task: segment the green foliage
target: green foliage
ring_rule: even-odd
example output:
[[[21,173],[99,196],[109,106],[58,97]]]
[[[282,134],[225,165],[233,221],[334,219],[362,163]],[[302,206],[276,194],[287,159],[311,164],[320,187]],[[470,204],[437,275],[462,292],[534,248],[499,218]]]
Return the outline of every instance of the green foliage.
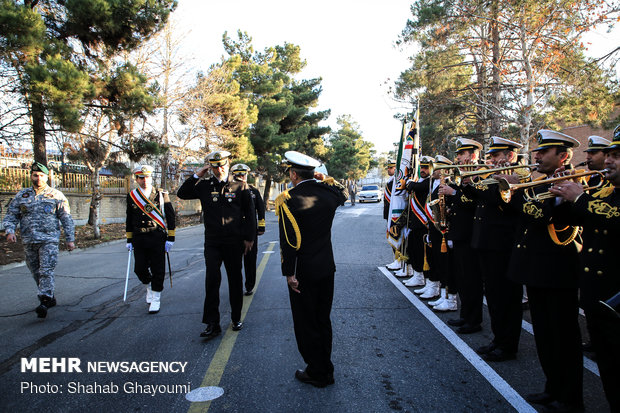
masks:
[[[377,164],[371,159],[373,144],[364,140],[359,129],[359,125],[352,120],[350,115],[345,115],[338,118],[339,129],[330,136],[331,155],[326,165],[330,175],[337,179],[352,179],[356,180],[365,177],[371,165]]]

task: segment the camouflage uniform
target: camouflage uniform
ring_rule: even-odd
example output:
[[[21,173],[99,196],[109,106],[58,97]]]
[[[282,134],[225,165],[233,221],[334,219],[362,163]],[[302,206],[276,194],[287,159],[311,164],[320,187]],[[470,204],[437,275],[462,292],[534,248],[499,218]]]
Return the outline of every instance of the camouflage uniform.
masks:
[[[64,229],[67,242],[74,242],[75,237],[73,220],[70,214],[69,204],[63,193],[46,185],[38,195],[32,187],[21,190],[10,203],[3,224],[7,234],[14,233],[19,224],[26,257],[26,262],[38,287],[38,294],[40,298],[54,296],[54,271],[57,261],[61,222]]]

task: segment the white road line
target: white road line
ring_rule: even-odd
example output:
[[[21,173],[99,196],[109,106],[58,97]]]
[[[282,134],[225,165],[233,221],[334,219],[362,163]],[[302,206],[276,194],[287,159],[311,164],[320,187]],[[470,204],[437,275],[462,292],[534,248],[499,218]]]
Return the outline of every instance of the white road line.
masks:
[[[383,267],[377,267],[397,288],[431,323],[465,358],[518,412],[525,412],[536,413],[537,411],[521,397],[519,393],[514,389],[451,329],[423,303],[399,280],[394,277],[389,270]]]

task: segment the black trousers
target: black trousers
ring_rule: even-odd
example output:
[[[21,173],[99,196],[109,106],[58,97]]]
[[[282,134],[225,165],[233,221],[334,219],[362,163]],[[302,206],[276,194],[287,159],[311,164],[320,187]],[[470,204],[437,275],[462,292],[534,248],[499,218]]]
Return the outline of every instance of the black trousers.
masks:
[[[593,347],[596,354],[597,362],[606,397],[610,406],[610,412],[615,413],[620,413],[620,318],[600,308],[586,309],[587,325]]]
[[[504,351],[511,353],[517,353],[521,330],[522,314],[522,306],[521,301],[523,294],[522,284],[518,284],[507,278],[508,265],[511,254],[510,250],[504,251],[486,250],[478,249],[476,251],[478,256],[491,324],[491,328],[494,335],[493,341],[497,347]]]
[[[550,394],[558,401],[577,406],[583,405],[583,360],[580,329],[578,322],[578,299],[577,288],[547,288],[527,286],[529,305],[538,357],[546,378],[546,382],[544,391]]]
[[[134,270],[135,273],[143,284],[151,284],[151,290],[158,292],[163,291],[165,272],[165,242],[168,236],[162,231],[153,231],[146,233],[134,233],[132,241],[135,261]]]
[[[410,231],[407,242],[407,254],[409,258],[409,264],[411,264],[413,269],[418,272],[423,272],[424,260],[424,246],[423,237],[428,231],[424,228],[420,228],[416,227]]]
[[[460,316],[468,325],[479,325],[482,321],[483,299],[483,284],[477,256],[475,250],[472,249],[469,241],[455,240],[453,243],[453,271],[455,275],[456,283],[461,304]]]
[[[204,253],[206,265],[205,290],[205,296],[203,314],[203,323],[208,324],[219,324],[220,320],[219,305],[219,292],[221,281],[221,266],[224,262],[228,281],[229,289],[229,298],[231,310],[231,320],[234,322],[240,321],[243,299],[242,264],[243,244],[241,241],[239,243],[231,244],[225,244],[205,243]]]
[[[457,288],[455,281],[454,274],[451,267],[452,258],[451,257],[452,251],[447,244],[448,240],[443,237],[442,233],[433,227],[429,232],[432,245],[432,248],[427,249],[427,259],[430,252],[432,256],[431,274],[428,276],[431,281],[441,281],[441,287],[448,289],[449,293],[457,293]],[[442,243],[445,239],[446,252],[442,252]]]
[[[332,329],[330,317],[334,290],[334,273],[317,279],[310,280],[298,275],[300,293],[296,293],[289,288],[289,295],[293,319],[296,340],[299,352],[307,365],[306,372],[312,377],[319,380],[324,380],[333,375],[334,367],[331,361],[332,341]]]
[[[254,243],[252,249],[244,256],[243,260],[243,264],[245,276],[245,287],[246,291],[251,291],[254,289],[256,281],[256,269],[258,245],[258,236],[255,236]]]

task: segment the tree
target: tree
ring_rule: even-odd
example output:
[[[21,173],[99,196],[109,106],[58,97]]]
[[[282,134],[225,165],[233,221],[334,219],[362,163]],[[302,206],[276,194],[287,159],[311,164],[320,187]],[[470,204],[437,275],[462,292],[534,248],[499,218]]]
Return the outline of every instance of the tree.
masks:
[[[372,160],[373,148],[373,144],[364,140],[357,123],[353,121],[350,115],[344,115],[337,118],[339,129],[331,134],[329,140],[331,148],[330,158],[326,165],[331,176],[337,179],[346,179],[357,180],[365,176],[370,168]]]
[[[123,50],[130,50],[161,28],[176,5],[174,0],[14,0],[0,0],[0,61],[15,68],[20,84],[21,95],[29,111],[35,160],[46,164],[46,139],[49,126],[46,122],[46,114],[50,115],[51,121],[68,131],[75,132],[81,128],[81,111],[85,102],[96,98],[93,71],[97,71],[100,60]]]

